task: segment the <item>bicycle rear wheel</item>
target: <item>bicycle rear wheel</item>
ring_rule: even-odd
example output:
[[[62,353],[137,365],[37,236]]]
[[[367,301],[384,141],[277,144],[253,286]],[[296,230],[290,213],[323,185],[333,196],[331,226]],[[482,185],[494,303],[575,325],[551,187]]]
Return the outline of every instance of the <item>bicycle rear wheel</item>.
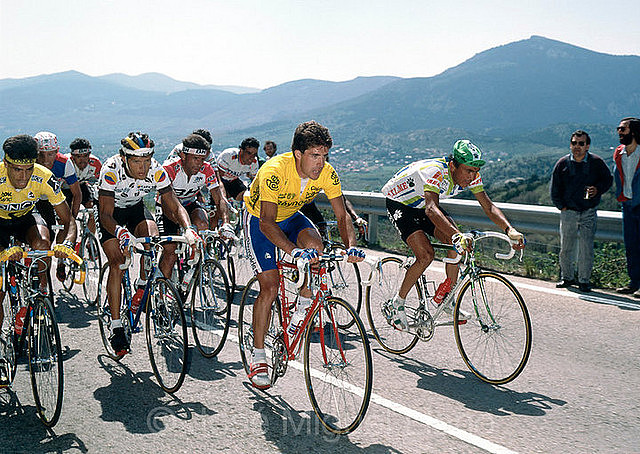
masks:
[[[102,265],[102,260],[99,243],[93,234],[89,234],[83,238],[80,249],[80,253],[86,267],[86,275],[83,287],[84,294],[88,305],[92,306],[98,304],[99,293],[100,277]]]
[[[505,384],[516,378],[525,367],[531,350],[532,338],[531,321],[523,299],[516,288],[504,276],[491,272],[480,272],[478,276],[464,283],[459,293],[454,311],[454,330],[456,342],[462,358],[471,371],[480,379],[490,384]],[[461,312],[472,316],[465,324],[458,324]]]
[[[64,275],[65,277],[62,283],[64,290],[70,293],[74,285],[74,281],[76,277],[77,269],[78,267],[76,263],[70,259],[66,258],[62,260],[64,271]]]
[[[38,295],[33,301],[31,321],[28,327],[28,336],[29,366],[32,387],[37,412],[44,425],[52,428],[57,422],[61,413],[63,398],[63,362],[60,335],[55,315],[48,299]]]
[[[169,393],[175,393],[183,383],[186,373],[187,365],[188,343],[186,321],[180,297],[172,282],[164,277],[154,278],[150,296],[147,301],[145,327],[148,352],[152,368],[158,382],[162,389]]]
[[[340,298],[330,297],[320,306],[313,313],[305,334],[304,367],[305,380],[308,394],[315,413],[327,430],[337,434],[347,434],[356,429],[363,420],[369,404],[371,394],[373,377],[373,368],[370,347],[363,324],[356,312],[349,304]],[[338,327],[337,312],[344,321],[344,314],[349,314],[352,319],[348,329]]]
[[[345,259],[344,261],[337,261],[328,263],[327,268],[328,282],[332,295],[343,299],[351,304],[357,313],[360,313],[362,302],[362,284],[360,272],[357,263],[348,263]],[[337,249],[344,249],[343,245],[336,245],[332,247],[332,252]],[[344,326],[339,322],[339,328],[348,328],[351,326]],[[348,317],[348,320],[352,321],[354,320]]]
[[[255,301],[258,296],[260,290],[260,286],[256,276],[247,283],[243,292],[240,304],[238,319],[238,331],[239,345],[242,363],[246,373],[248,375],[250,371],[250,366],[254,348],[253,314]],[[271,312],[264,343],[268,366],[272,386],[279,377],[285,374],[286,368],[286,358],[282,357],[286,354],[284,343],[282,339],[282,322],[278,299],[277,297],[271,308]],[[273,366],[275,361],[276,367]]]
[[[211,358],[218,354],[224,345],[229,329],[231,310],[230,304],[231,298],[228,280],[223,267],[216,260],[208,259],[202,265],[199,277],[198,285],[194,288],[190,307],[192,332],[197,348],[204,357]]]
[[[375,280],[367,287],[366,298],[367,317],[373,334],[377,341],[386,351],[396,354],[404,354],[411,350],[417,343],[418,337],[410,332],[398,330],[393,325],[392,320],[394,309],[391,301],[396,294],[406,271],[402,265],[404,261],[395,257],[385,257],[381,263],[381,273],[380,280]],[[407,296],[405,306],[409,320],[411,325],[411,308],[417,308],[419,303],[418,287],[414,286]]]
[[[109,269],[109,264],[105,263],[101,270],[99,281],[100,295],[103,300],[96,305],[96,310],[102,343],[108,356],[115,361],[119,361],[123,357],[116,354],[111,345],[109,339],[112,332],[111,326],[112,318],[106,290],[107,284],[107,280]],[[122,295],[121,299],[120,316],[127,339],[131,342],[131,333],[132,335],[129,313],[129,307]],[[124,295],[124,289],[121,294]]]

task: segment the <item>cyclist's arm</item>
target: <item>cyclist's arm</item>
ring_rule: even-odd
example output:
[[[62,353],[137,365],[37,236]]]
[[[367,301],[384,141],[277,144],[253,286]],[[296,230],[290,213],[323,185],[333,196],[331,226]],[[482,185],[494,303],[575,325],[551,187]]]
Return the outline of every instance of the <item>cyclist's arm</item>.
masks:
[[[223,187],[221,183],[220,185],[210,190],[211,199],[215,204],[217,212],[219,212],[223,223],[229,223],[228,214],[227,203],[222,193]]]
[[[65,236],[64,241],[75,245],[77,234],[77,230],[76,223],[74,217],[72,217],[70,208],[66,201],[65,201],[54,206],[55,211],[60,221],[63,225],[67,233],[66,238]]]
[[[77,181],[69,186],[72,195],[72,201],[71,212],[74,217],[76,217],[79,211],[80,205],[82,201],[82,194],[79,181]]]
[[[503,213],[491,200],[484,190],[474,194],[476,198],[482,207],[487,217],[503,231],[511,227],[510,223],[506,218]]]
[[[117,224],[113,216],[115,205],[115,193],[101,189],[100,188],[98,201],[99,209],[99,218],[102,225],[108,232],[115,236],[115,232]]]
[[[167,186],[167,187],[159,191],[163,213],[173,222],[186,229],[190,226],[190,220],[187,212],[183,206],[180,203],[172,186]]]
[[[276,203],[262,200],[261,203],[259,225],[261,232],[277,247],[291,255],[292,252],[297,246],[289,240],[281,229],[276,223],[277,211],[278,208]]]
[[[340,196],[329,200],[335,215],[342,240],[346,247],[348,248],[357,246],[357,241],[351,220],[345,208],[344,197]]]
[[[450,241],[451,237],[456,233],[460,233],[456,226],[442,211],[439,206],[439,194],[435,192],[425,191],[425,213],[434,225],[436,230],[438,230],[443,233],[445,238],[441,239],[442,240],[446,239]]]
[[[344,199],[345,203],[345,207],[347,212],[354,222],[359,218],[359,217],[350,201],[346,198]]]

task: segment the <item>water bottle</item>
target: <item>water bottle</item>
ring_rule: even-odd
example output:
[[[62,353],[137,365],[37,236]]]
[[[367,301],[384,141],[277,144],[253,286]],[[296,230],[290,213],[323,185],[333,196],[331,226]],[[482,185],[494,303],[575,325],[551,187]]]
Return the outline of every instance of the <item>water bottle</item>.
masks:
[[[306,303],[307,304],[301,303],[298,304],[298,308],[294,314],[292,315],[288,330],[288,335],[292,338],[295,336],[299,328],[307,314],[307,312],[310,307],[310,302]]]
[[[135,293],[132,298],[131,310],[132,314],[136,314],[141,303],[144,293],[145,286],[146,282],[144,283],[137,279],[136,284],[137,289]]]
[[[27,308],[27,307],[22,306],[18,311],[16,315],[15,324],[15,332],[18,336],[22,334]]]
[[[186,273],[185,273],[182,284],[184,289],[188,289],[188,287],[191,281],[195,271],[195,266],[190,266]]]
[[[444,299],[451,290],[451,280],[447,277],[438,287],[435,294],[433,298],[434,303],[437,305],[441,304]]]

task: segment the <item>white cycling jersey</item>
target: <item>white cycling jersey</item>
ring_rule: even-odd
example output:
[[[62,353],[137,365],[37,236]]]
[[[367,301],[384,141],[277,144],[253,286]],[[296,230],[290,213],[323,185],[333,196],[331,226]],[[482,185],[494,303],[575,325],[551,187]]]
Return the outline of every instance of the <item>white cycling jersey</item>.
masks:
[[[188,177],[182,166],[181,158],[179,156],[163,162],[163,166],[169,177],[178,198],[182,205],[185,206],[195,201],[197,194],[200,190],[205,190],[209,192],[219,186],[213,167],[207,162],[205,162],[199,172],[192,176]]]
[[[216,161],[222,179],[227,181],[234,180],[240,177],[247,177],[252,180],[256,175],[258,171],[258,162],[255,157],[251,164],[247,165],[240,163],[239,156],[239,148],[228,148],[224,150],[217,156]]]
[[[93,184],[97,182],[99,178],[102,165],[100,161],[97,157],[90,153],[89,161],[88,165],[83,169],[79,169],[75,162],[72,160],[70,152],[64,155],[68,160],[72,162],[73,166],[74,166],[78,181]]]
[[[451,198],[466,189],[456,185],[451,177],[449,159],[444,157],[417,161],[401,169],[384,185],[381,191],[386,197],[414,208],[425,208],[425,202],[424,195],[425,191],[438,193],[440,198]],[[484,191],[481,177],[478,172],[477,178],[472,181],[468,187],[474,194]]]
[[[114,194],[115,202],[115,206],[119,208],[123,208],[135,205],[146,195],[156,188],[161,194],[163,190],[171,186],[171,181],[163,167],[155,159],[151,158],[151,166],[145,179],[138,180],[127,175],[125,171],[123,159],[119,155],[115,155],[105,161],[102,167],[99,180],[99,190],[108,192]]]

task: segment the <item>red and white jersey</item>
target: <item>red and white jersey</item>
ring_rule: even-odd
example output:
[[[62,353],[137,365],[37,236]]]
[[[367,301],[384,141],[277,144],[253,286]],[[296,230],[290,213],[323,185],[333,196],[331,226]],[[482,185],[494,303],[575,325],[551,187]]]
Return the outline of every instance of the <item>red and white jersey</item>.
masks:
[[[84,169],[80,170],[72,158],[70,153],[63,155],[68,158],[68,160],[72,162],[79,182],[86,182],[90,184],[94,184],[98,181],[102,165],[100,161],[97,157],[90,153],[89,161],[88,165]]]
[[[242,164],[239,159],[239,148],[227,148],[218,155],[216,159],[217,165],[220,172],[220,177],[224,180],[230,181],[241,177],[245,177],[252,180],[256,175],[258,171],[258,162],[255,157],[251,164],[247,165]]]
[[[195,201],[197,195],[200,190],[205,190],[208,192],[219,186],[214,169],[208,162],[205,162],[200,170],[196,174],[189,177],[184,170],[181,159],[179,156],[167,160],[162,164],[172,183],[175,192],[182,205],[185,206]]]
[[[163,167],[152,157],[149,171],[144,179],[136,179],[128,175],[125,170],[122,158],[118,154],[106,160],[101,170],[99,181],[99,190],[109,193],[113,193],[115,200],[115,207],[122,208],[132,206],[139,202],[149,193],[154,189],[161,193],[166,188],[171,187],[171,181]]]

